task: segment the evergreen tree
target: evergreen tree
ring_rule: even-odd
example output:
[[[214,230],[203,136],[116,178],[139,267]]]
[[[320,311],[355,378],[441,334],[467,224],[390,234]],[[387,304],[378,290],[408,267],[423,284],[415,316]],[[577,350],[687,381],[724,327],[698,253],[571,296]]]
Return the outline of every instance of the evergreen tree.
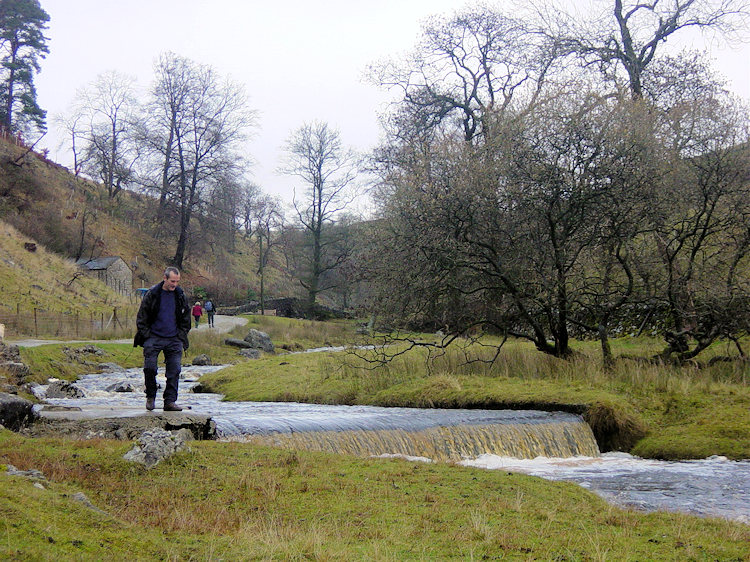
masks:
[[[39,59],[44,58],[49,51],[44,31],[50,18],[41,6],[38,0],[0,0],[0,112],[0,123],[7,131],[20,131],[32,125],[41,130],[46,128],[45,122],[46,112],[37,105],[34,74],[40,70]]]

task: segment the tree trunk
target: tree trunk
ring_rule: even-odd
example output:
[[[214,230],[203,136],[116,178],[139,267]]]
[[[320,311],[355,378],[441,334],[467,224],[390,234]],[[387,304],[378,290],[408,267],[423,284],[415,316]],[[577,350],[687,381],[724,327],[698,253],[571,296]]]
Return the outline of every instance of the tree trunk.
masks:
[[[614,360],[608,338],[608,331],[605,323],[600,323],[598,326],[598,336],[601,344],[603,367],[605,371],[609,371],[614,365]]]

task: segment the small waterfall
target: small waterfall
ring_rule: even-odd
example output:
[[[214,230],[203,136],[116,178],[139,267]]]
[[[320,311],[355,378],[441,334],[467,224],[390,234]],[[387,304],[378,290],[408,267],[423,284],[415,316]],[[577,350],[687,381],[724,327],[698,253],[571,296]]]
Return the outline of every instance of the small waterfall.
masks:
[[[315,431],[279,433],[245,436],[243,441],[290,449],[334,452],[366,457],[387,454],[397,454],[414,457],[425,457],[438,461],[457,461],[487,453],[502,456],[531,459],[541,456],[551,457],[598,456],[599,451],[590,427],[581,420],[567,420],[548,423],[535,423],[463,425],[432,427],[415,431],[400,429],[377,430]]]

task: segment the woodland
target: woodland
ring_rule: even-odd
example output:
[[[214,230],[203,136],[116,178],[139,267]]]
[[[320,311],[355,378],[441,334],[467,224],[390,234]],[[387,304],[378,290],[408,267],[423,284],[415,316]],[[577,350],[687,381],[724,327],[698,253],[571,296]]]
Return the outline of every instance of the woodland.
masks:
[[[599,2],[602,11],[584,22],[548,3],[520,15],[483,5],[425,21],[419,42],[410,54],[373,64],[367,71],[371,83],[401,92],[383,118],[384,141],[370,154],[354,155],[331,124],[311,121],[290,132],[282,172],[297,178],[305,188],[289,209],[248,180],[249,155],[243,153],[243,142],[255,124],[243,87],[221,77],[214,69],[173,53],[162,53],[155,62],[153,83],[146,98],[137,100],[128,78],[112,71],[81,90],[70,112],[56,123],[67,131],[74,164],[68,171],[33,151],[32,134],[46,127],[44,111],[35,104],[33,77],[49,47],[43,34],[49,18],[37,0],[7,0],[0,3],[3,124],[9,147],[3,158],[0,197],[3,219],[34,239],[71,258],[122,252],[144,281],[153,281],[164,264],[181,266],[192,286],[204,288],[224,301],[263,300],[270,295],[300,297],[311,316],[321,303],[370,319],[372,326],[438,331],[445,336],[438,345],[487,333],[530,341],[540,352],[562,358],[572,355],[572,338],[598,339],[605,365],[611,362],[610,338],[645,333],[665,340],[659,359],[679,363],[693,360],[717,340],[730,341],[744,359],[743,339],[750,321],[748,266],[750,242],[748,115],[746,104],[729,93],[702,51],[667,51],[666,43],[691,28],[738,39],[747,27],[747,4],[741,1]],[[366,218],[346,212],[353,193],[366,176],[375,212]]]

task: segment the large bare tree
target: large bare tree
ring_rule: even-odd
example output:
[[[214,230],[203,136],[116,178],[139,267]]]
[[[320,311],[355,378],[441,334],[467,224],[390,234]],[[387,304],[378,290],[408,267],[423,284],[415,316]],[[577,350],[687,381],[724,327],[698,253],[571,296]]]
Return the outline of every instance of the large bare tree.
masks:
[[[533,342],[540,351],[561,357],[570,356],[570,329],[575,320],[588,328],[583,320],[591,320],[592,307],[582,308],[589,292],[609,286],[610,309],[632,291],[627,261],[622,261],[624,240],[613,240],[612,233],[616,225],[624,235],[632,233],[633,207],[643,176],[643,146],[636,133],[624,135],[633,115],[620,109],[617,100],[582,91],[577,96],[563,95],[534,112],[498,119],[496,140],[478,147],[451,140],[436,145],[407,168],[402,167],[384,180],[392,185],[384,210],[386,239],[379,241],[377,260],[384,266],[375,277],[384,282],[379,301],[384,310],[394,310],[426,327],[438,328],[453,337],[486,327]],[[605,283],[601,269],[594,268],[590,257],[599,251],[614,257]],[[596,309],[599,322],[612,310]],[[396,291],[397,286],[409,287],[408,291]]]
[[[178,238],[172,262],[181,268],[189,241],[191,219],[198,206],[208,200],[208,194],[228,178],[241,176],[246,163],[239,153],[249,127],[255,125],[254,113],[248,109],[246,96],[242,87],[219,76],[213,68],[173,54],[165,54],[156,64],[156,81],[152,91],[149,116],[142,137],[147,140],[153,156],[151,172],[154,179],[150,183],[159,193],[161,214],[169,203],[177,210],[179,223]]]
[[[329,227],[335,222],[337,214],[344,210],[354,197],[350,190],[356,174],[356,158],[353,152],[343,146],[339,131],[322,122],[313,122],[302,125],[291,134],[285,145],[286,159],[280,169],[282,173],[297,177],[304,185],[301,195],[295,190],[293,205],[299,223],[305,235],[306,247],[302,254],[296,254],[305,264],[300,264],[298,277],[307,294],[307,304],[310,309],[315,305],[318,294],[331,287],[321,283],[324,274],[342,263],[347,256],[340,252],[329,251],[336,247],[336,233]]]
[[[746,25],[750,4],[747,0],[653,0],[644,2],[640,0],[595,0],[584,5],[578,4],[579,13],[572,14],[549,3],[540,3],[536,13],[541,17],[544,33],[565,52],[580,56],[586,65],[598,67],[608,77],[615,78],[623,71],[633,98],[642,98],[644,91],[644,72],[657,59],[664,44],[675,35],[692,28],[707,32],[713,32],[726,36],[733,36]],[[587,9],[587,15],[580,14]]]
[[[100,75],[87,87],[78,92],[68,124],[72,142],[75,143],[77,136],[83,140],[83,155],[80,164],[85,171],[101,181],[106,188],[110,198],[116,197],[121,190],[130,186],[134,181],[135,166],[139,155],[139,146],[133,134],[138,110],[138,105],[134,87],[135,79],[115,71],[110,71]]]
[[[373,65],[370,71],[371,80],[384,87],[397,89],[402,95],[398,102],[398,110],[392,114],[393,125],[401,136],[406,134],[425,135],[443,123],[458,124],[465,140],[481,139],[490,133],[492,122],[490,118],[509,108],[530,105],[540,93],[557,54],[553,44],[539,34],[531,34],[522,21],[484,6],[465,10],[450,17],[433,17],[423,25],[421,42],[406,59],[389,60]]]

